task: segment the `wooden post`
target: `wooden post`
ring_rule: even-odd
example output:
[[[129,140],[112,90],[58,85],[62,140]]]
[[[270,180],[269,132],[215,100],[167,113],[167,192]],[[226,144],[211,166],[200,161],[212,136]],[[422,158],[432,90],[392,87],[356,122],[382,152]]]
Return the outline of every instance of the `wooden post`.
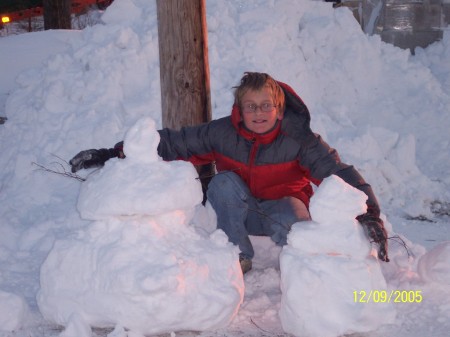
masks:
[[[206,9],[205,0],[157,0],[157,8],[160,66],[162,110],[162,121],[163,127],[178,129],[184,126],[197,125],[211,120],[210,85],[206,20]],[[202,185],[204,195],[203,204],[206,200],[206,192],[207,186],[214,173],[214,165],[204,165],[197,168]]]
[[[206,16],[205,0],[157,0],[157,7],[160,63],[161,92],[162,98],[162,119],[163,127],[178,129],[183,126],[194,125],[210,121],[211,115],[209,72],[207,41]]]

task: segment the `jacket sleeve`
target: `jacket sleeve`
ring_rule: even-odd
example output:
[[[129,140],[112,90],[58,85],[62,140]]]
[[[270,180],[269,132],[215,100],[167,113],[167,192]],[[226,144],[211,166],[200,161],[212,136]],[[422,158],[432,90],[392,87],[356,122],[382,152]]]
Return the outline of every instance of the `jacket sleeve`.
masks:
[[[342,162],[336,150],[332,148],[322,139],[320,135],[312,134],[306,138],[300,154],[300,164],[309,169],[311,177],[315,179],[321,180],[333,174],[339,177],[352,186],[362,191],[368,196],[367,205],[367,212],[378,217],[380,216],[380,208],[376,197],[371,187],[364,179],[358,171],[352,165],[348,165]]]
[[[204,164],[213,161],[213,153],[209,135],[210,133],[210,124],[209,123],[196,126],[184,127],[179,130],[175,130],[167,128],[158,131],[160,135],[160,142],[158,146],[158,153],[163,159],[168,161],[175,160],[183,160],[190,161],[196,165]]]

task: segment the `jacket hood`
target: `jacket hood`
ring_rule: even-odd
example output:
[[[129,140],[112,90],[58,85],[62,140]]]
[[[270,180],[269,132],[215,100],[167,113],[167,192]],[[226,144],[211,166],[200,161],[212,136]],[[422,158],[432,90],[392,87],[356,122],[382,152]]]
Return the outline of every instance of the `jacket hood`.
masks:
[[[281,127],[276,127],[271,133],[277,132],[282,132],[294,138],[302,138],[311,132],[310,127],[310,114],[308,109],[302,100],[290,86],[282,82],[277,81],[277,82],[283,90],[285,94],[285,109],[282,121],[281,122]],[[243,129],[241,123],[242,120],[239,106],[234,103],[232,110],[231,117],[234,127],[241,132]]]
[[[277,81],[283,90],[285,94],[285,109],[284,116],[282,122],[281,131],[286,134],[294,138],[302,138],[311,132],[310,125],[310,121],[311,119],[309,111],[307,107],[302,100],[292,88],[288,85],[282,82]]]

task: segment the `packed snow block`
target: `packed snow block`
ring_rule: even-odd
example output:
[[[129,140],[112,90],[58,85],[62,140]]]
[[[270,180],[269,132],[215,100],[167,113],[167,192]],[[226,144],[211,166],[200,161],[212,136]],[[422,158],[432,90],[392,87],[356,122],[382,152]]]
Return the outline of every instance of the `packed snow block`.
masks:
[[[328,337],[357,332],[365,332],[377,329],[381,324],[390,323],[395,319],[395,309],[390,303],[381,303],[378,298],[368,302],[361,302],[360,291],[367,292],[366,301],[371,290],[379,292],[386,290],[387,286],[379,264],[375,257],[371,255],[371,247],[362,227],[354,218],[366,211],[365,194],[347,184],[335,175],[324,180],[311,200],[310,210],[313,221],[295,224],[288,237],[288,244],[283,249],[280,256],[282,298],[279,314],[284,330],[297,336],[313,336]]]
[[[82,218],[96,220],[107,219],[111,217],[137,215],[157,215],[176,210],[190,210],[202,202],[203,196],[197,172],[192,164],[182,161],[165,162],[157,155],[157,147],[160,139],[153,120],[149,118],[143,118],[130,128],[125,137],[124,144],[125,159],[114,159],[107,161],[104,167],[90,176],[82,185],[77,206]]]
[[[107,219],[113,216],[150,215],[162,214],[176,210],[188,210],[192,209],[201,202],[203,197],[200,184],[198,180],[198,174],[192,164],[181,161],[167,163],[162,161],[151,164],[135,164],[127,159],[118,159],[110,162],[83,183],[78,201],[77,207],[83,219],[99,220]]]
[[[118,325],[140,334],[147,335],[184,330],[202,331],[226,327],[237,312],[243,298],[243,280],[235,248],[229,244],[224,232],[216,231],[209,240],[200,236],[191,228],[177,221],[177,214],[165,215],[165,219],[155,218],[145,218],[123,220],[113,219],[96,223],[81,237],[57,241],[41,268],[40,289],[37,298],[40,311],[47,320],[65,326],[69,324],[75,314],[82,318],[91,327],[114,327]]]
[[[20,296],[7,292],[0,290],[0,313],[3,313],[0,316],[0,331],[14,331],[22,327],[24,321],[29,311],[28,306],[24,298]]]
[[[40,288],[37,300],[42,315],[48,320],[65,326],[68,331],[77,327],[122,327],[139,334],[146,335],[185,330],[203,331],[226,327],[237,312],[243,299],[244,288],[242,274],[238,260],[238,248],[229,243],[225,233],[219,230],[206,234],[195,230],[194,215],[202,200],[202,190],[195,171],[191,164],[180,162],[163,162],[156,153],[159,137],[152,120],[144,118],[136,123],[128,132],[125,138],[125,159],[108,161],[104,167],[91,175],[81,188],[78,203],[78,208],[82,217],[93,221],[86,230],[71,237],[56,241],[41,269]]]

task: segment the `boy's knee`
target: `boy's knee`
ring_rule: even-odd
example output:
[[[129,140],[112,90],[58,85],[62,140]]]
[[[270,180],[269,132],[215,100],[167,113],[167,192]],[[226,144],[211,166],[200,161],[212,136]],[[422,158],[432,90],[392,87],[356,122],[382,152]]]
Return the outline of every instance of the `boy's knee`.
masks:
[[[227,182],[228,179],[224,177],[224,174],[219,173],[221,174],[216,174],[211,180],[208,185],[207,194],[208,197],[217,191],[223,190],[224,186],[228,183]]]
[[[239,195],[240,198],[245,198],[246,194],[247,194],[245,190],[246,188],[244,183],[241,179],[236,173],[230,171],[228,172],[222,172],[214,176],[211,180],[208,186],[207,195],[208,198],[213,197],[218,194],[225,196]]]

